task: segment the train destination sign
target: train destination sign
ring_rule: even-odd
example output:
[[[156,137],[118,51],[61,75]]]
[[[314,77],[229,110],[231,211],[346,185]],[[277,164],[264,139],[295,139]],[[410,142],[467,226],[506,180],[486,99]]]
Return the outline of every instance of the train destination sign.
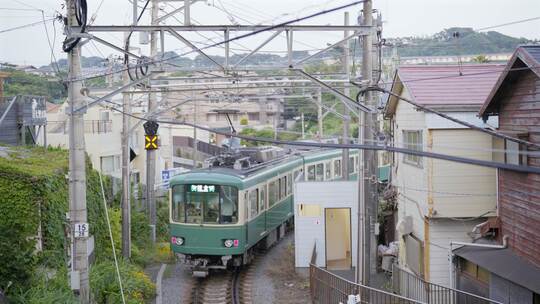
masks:
[[[189,190],[189,192],[210,193],[214,193],[216,190],[216,189],[215,185],[204,185],[198,184],[200,185],[190,185]]]

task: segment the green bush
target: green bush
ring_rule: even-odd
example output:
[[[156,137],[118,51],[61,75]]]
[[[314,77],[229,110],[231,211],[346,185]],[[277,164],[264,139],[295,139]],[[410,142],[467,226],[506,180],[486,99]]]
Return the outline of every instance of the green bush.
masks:
[[[90,283],[94,301],[97,303],[121,303],[121,295],[114,262],[107,261],[96,264],[91,268],[90,277]],[[127,303],[145,303],[155,296],[155,286],[144,272],[138,267],[121,260],[119,262],[120,273],[122,280],[124,292]]]
[[[13,298],[14,302],[29,304],[55,304],[60,303],[65,304],[78,303],[78,302],[68,284],[68,279],[67,272],[64,270],[55,274],[50,280],[45,273],[37,273],[32,279],[29,285],[32,287],[20,291],[18,295]]]

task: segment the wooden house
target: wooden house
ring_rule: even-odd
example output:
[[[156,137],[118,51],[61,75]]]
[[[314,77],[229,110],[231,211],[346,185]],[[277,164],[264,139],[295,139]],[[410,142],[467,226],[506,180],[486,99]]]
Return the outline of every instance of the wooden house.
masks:
[[[449,286],[449,271],[448,250],[450,241],[472,241],[468,233],[485,218],[496,214],[496,174],[494,169],[397,153],[392,156],[391,184],[397,194],[398,214],[396,228],[396,239],[400,242],[399,264],[427,281]],[[503,68],[502,65],[483,64],[479,65],[465,65],[401,66],[396,73],[391,90],[395,94],[418,104],[485,128],[497,124],[496,119],[485,123],[476,116]],[[390,141],[393,146],[439,153],[488,161],[492,160],[492,137],[482,132],[468,128],[431,113],[425,112],[397,97],[390,95],[384,110],[384,116],[389,122]]]
[[[497,193],[498,205],[496,217],[481,225],[482,238],[478,242],[499,244],[507,242],[507,248],[499,249],[479,248],[472,246],[465,246],[453,251],[458,258],[455,264],[458,287],[470,290],[484,288],[488,290],[489,297],[503,303],[540,303],[540,174],[520,173],[507,170],[497,170]],[[479,113],[482,118],[498,117],[499,123],[498,131],[507,135],[525,140],[535,144],[540,144],[540,45],[531,45],[518,47],[492,89]],[[540,167],[540,149],[516,143],[510,140],[500,140],[495,146],[505,153],[497,153],[497,160],[505,163],[526,166]],[[482,278],[473,275],[483,272]]]

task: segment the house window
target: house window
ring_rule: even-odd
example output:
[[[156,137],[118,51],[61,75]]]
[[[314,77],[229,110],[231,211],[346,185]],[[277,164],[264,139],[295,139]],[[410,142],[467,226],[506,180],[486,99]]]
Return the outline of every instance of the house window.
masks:
[[[509,140],[505,140],[505,150],[506,148],[505,157],[505,161],[507,164],[520,165],[527,165],[527,154],[524,153],[527,152],[527,147],[514,141]],[[521,140],[525,138],[520,137]]]
[[[404,148],[412,150],[422,151],[423,149],[422,131],[417,130],[415,131],[403,131],[403,136]],[[413,165],[420,167],[422,166],[422,157],[416,155],[404,154],[404,162]]]
[[[101,157],[100,162],[101,160],[101,172],[105,174],[109,174],[119,170],[120,166],[120,156],[118,155],[113,155],[109,156],[105,156]]]

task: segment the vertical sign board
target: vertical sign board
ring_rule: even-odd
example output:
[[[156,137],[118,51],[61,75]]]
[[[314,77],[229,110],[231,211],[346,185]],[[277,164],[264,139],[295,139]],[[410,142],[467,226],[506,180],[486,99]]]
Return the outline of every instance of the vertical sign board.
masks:
[[[169,181],[171,176],[171,172],[168,170],[163,170],[161,171],[162,183],[163,186],[166,190],[169,186]]]
[[[84,238],[89,236],[89,224],[87,223],[75,223],[74,228],[74,237],[77,238]]]

